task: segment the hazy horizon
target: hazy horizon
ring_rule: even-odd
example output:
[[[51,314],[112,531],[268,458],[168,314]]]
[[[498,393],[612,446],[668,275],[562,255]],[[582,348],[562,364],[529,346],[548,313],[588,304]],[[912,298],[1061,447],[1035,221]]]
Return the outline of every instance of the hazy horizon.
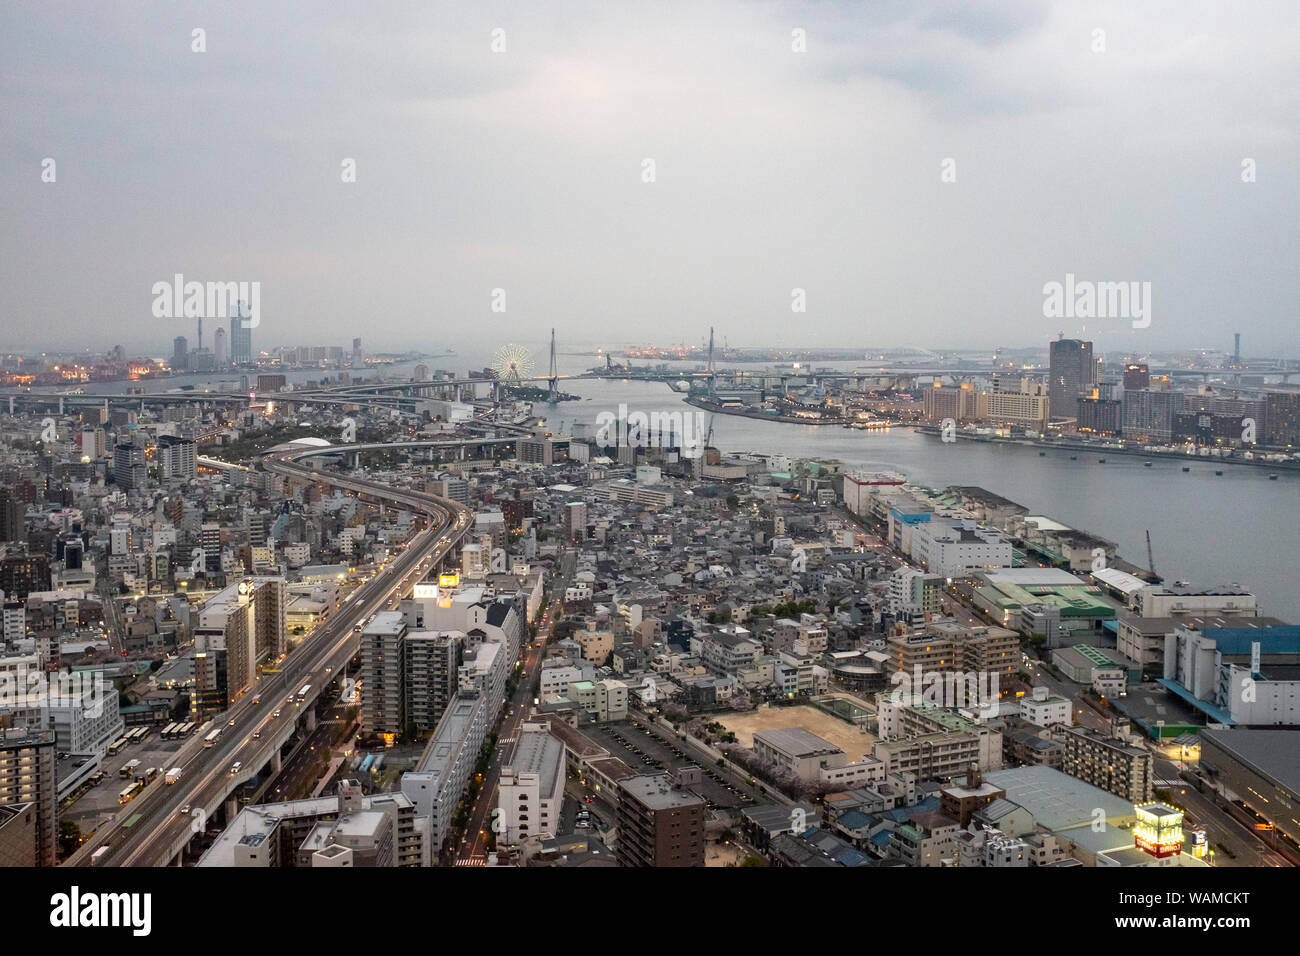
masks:
[[[1155,3],[1136,10],[1103,4],[1012,0],[1006,2],[795,6],[731,2],[642,6],[574,2],[554,9],[521,4],[282,4],[248,11],[151,2],[129,10],[72,3],[0,8],[1,207],[7,225],[0,251],[5,293],[2,351],[126,348],[135,354],[168,355],[175,334],[194,339],[194,321],[153,316],[151,286],[180,272],[190,281],[260,281],[263,309],[253,348],[362,341],[367,351],[489,350],[502,342],[542,342],[554,326],[562,343],[698,344],[712,327],[734,347],[1042,348],[1059,333],[1092,339],[1101,353],[1230,349],[1239,331],[1244,355],[1294,358],[1300,111],[1300,9],[1284,2],[1251,4],[1252,16],[1212,3]],[[1045,318],[1044,286],[1070,275],[1089,281],[1151,283],[1150,322]],[[506,312],[492,311],[495,289],[505,289]],[[793,290],[803,290],[807,311],[792,312]]]

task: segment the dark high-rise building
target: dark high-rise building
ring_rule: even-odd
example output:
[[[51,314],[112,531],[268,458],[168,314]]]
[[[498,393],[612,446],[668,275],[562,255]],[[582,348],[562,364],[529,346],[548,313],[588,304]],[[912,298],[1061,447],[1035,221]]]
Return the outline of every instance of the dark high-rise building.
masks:
[[[200,544],[204,554],[204,572],[221,572],[221,553],[222,549],[220,524],[214,523],[206,523],[201,526],[200,537]]]
[[[465,635],[455,632],[416,632],[407,634],[405,644],[405,670],[404,691],[406,720],[422,730],[434,728],[457,694],[459,671],[464,655]]]
[[[1240,416],[1219,414],[1203,409],[1195,411],[1178,413],[1174,416],[1172,430],[1172,439],[1177,442],[1190,441],[1202,445],[1215,445],[1220,444],[1235,445],[1241,442],[1243,430]]]
[[[228,683],[228,660],[226,648],[211,647],[201,651],[196,650],[193,656],[193,669],[194,679],[190,693],[190,714],[196,720],[205,720],[226,708],[228,703],[227,689]]]
[[[143,446],[128,442],[118,444],[114,450],[114,465],[113,469],[114,481],[118,486],[128,489],[143,487],[147,480],[146,450]]]
[[[187,364],[188,346],[188,340],[183,336],[178,336],[174,338],[174,347],[172,363],[172,368],[185,368]]]
[[[530,500],[522,500],[511,499],[501,502],[502,511],[508,529],[515,531],[522,528],[523,520],[528,517],[532,517],[534,512],[534,503]]]
[[[0,486],[0,541],[18,541],[25,540],[25,506],[13,489],[7,486]]]
[[[617,856],[620,865],[631,867],[670,867],[703,866],[705,861],[705,802],[696,794],[683,788],[668,773],[640,775],[618,781],[619,793],[617,817],[619,834]]]
[[[1295,447],[1300,446],[1300,388],[1293,386],[1284,390],[1269,390],[1265,395],[1266,443],[1275,446]]]
[[[17,600],[25,603],[28,594],[34,591],[38,592],[51,590],[51,577],[49,559],[45,554],[17,554],[7,556],[0,560],[0,589],[9,600]]]
[[[1150,382],[1149,368],[1147,363],[1137,362],[1129,362],[1124,365],[1123,380],[1123,386],[1126,391],[1135,390],[1143,390],[1149,388]]]
[[[1050,344],[1049,378],[1050,394],[1050,413],[1052,417],[1060,419],[1077,417],[1077,402],[1080,394],[1097,383],[1097,367],[1093,357],[1093,343],[1071,339],[1058,339]]]
[[[241,303],[236,309],[236,316],[231,318],[229,339],[230,357],[231,363],[235,365],[247,365],[252,363],[251,330],[252,319],[247,315],[248,307]]]
[[[25,726],[0,729],[0,807],[31,805],[35,811],[36,863],[43,866],[57,866],[57,826],[56,799],[58,784],[56,777],[56,735],[54,731],[29,732]]]
[[[1086,397],[1078,399],[1078,431],[1101,435],[1112,436],[1120,433],[1122,426],[1122,402],[1115,399]]]
[[[1172,438],[1175,416],[1183,410],[1184,396],[1181,392],[1138,390],[1125,393],[1123,400],[1124,413],[1122,431],[1125,436],[1142,440],[1168,441]]]
[[[66,570],[79,570],[83,568],[84,543],[80,537],[72,537],[63,542],[63,558]]]

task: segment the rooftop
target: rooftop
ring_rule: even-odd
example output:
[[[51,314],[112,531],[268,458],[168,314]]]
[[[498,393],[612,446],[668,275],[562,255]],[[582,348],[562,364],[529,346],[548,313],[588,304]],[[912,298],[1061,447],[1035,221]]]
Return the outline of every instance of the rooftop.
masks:
[[[1236,729],[1228,730],[1208,729],[1201,732],[1201,737],[1228,752],[1256,772],[1274,781],[1292,793],[1300,794],[1300,730],[1262,730]],[[1212,763],[1216,759],[1202,750],[1202,760]]]
[[[757,731],[753,734],[755,741],[761,740],[774,749],[795,757],[809,757],[827,754],[842,754],[843,750],[821,737],[799,727],[789,727]]]
[[[699,806],[703,808],[704,802],[702,798],[690,791],[673,787],[671,776],[667,773],[638,775],[618,781],[620,788],[639,802],[652,810],[664,810]]]

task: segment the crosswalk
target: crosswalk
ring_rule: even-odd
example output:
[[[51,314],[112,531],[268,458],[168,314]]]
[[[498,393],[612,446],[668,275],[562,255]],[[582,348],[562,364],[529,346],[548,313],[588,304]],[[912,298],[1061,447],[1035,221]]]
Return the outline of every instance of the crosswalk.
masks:
[[[455,865],[459,867],[463,866],[467,867],[480,866],[486,866],[486,859],[481,857],[472,857],[470,858],[459,858],[455,861]]]

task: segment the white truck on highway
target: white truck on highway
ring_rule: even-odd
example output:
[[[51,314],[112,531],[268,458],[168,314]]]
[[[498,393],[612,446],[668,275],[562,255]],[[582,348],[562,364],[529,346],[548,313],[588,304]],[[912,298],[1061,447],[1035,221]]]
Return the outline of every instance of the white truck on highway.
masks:
[[[182,773],[182,767],[173,767],[166,772],[164,780],[166,785],[174,784],[179,780]]]

